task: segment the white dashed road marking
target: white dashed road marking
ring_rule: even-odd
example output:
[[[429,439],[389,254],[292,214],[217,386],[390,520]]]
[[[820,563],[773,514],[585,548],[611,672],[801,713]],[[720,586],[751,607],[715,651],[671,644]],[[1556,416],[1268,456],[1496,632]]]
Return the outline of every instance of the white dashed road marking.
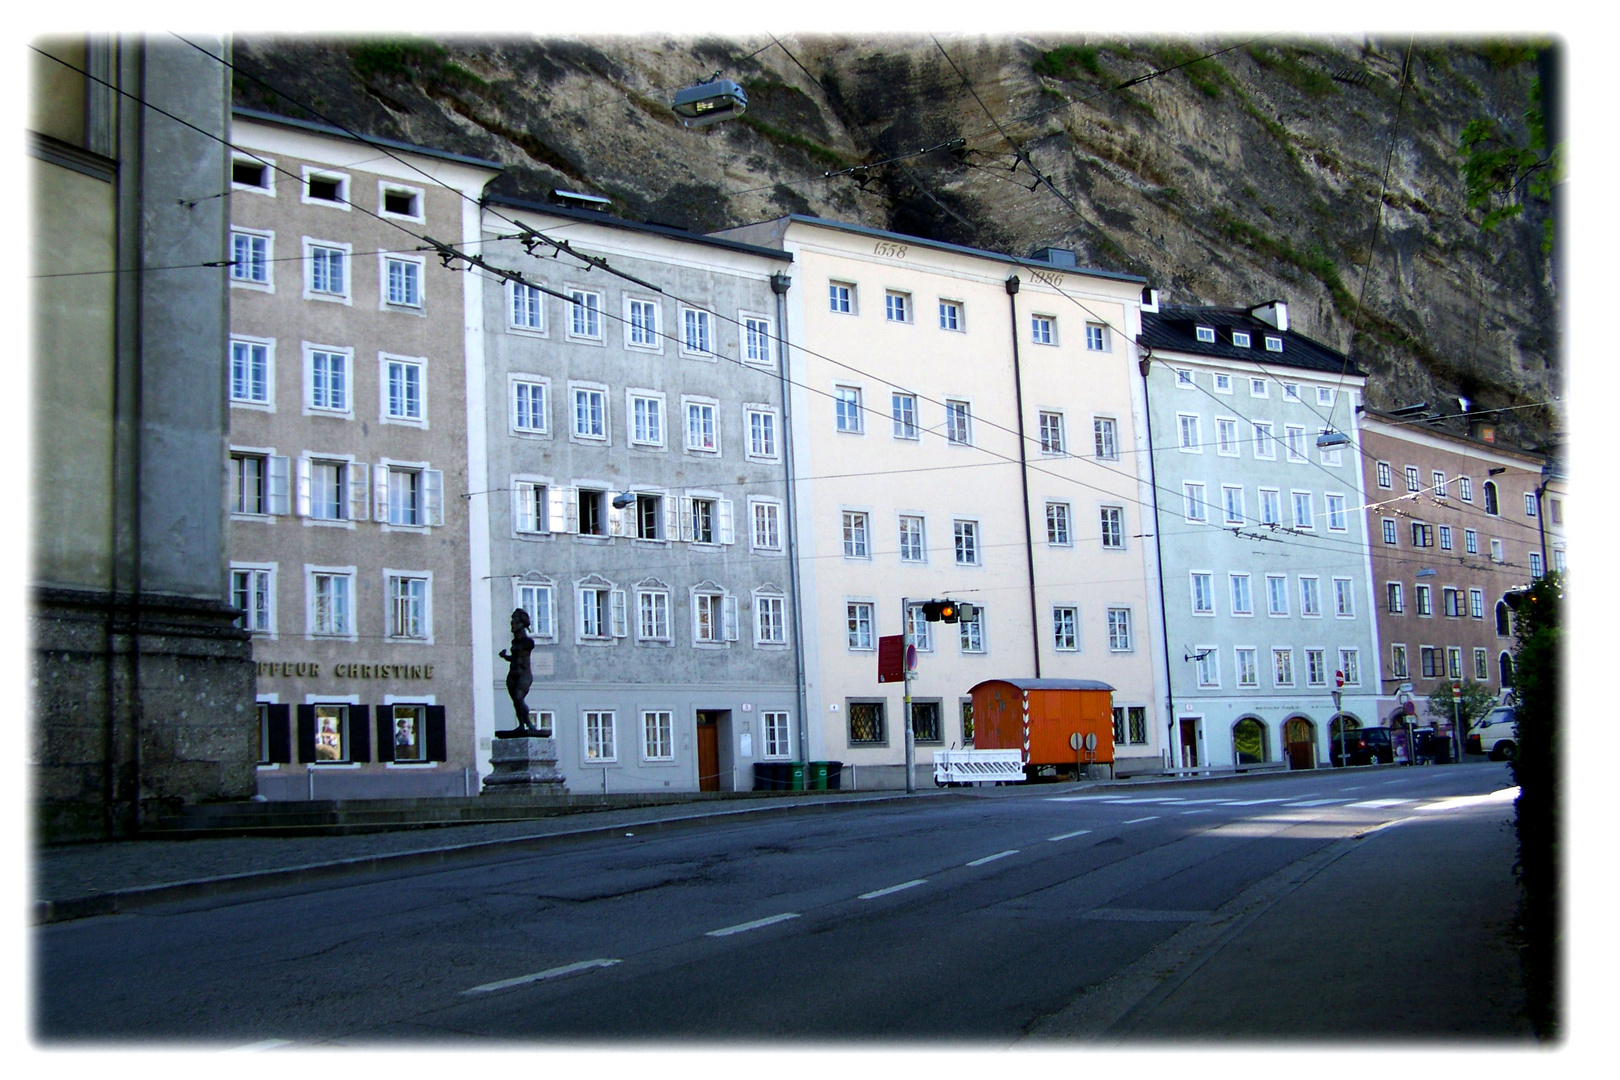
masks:
[[[1408,804],[1414,800],[1409,799],[1389,798],[1354,802],[1350,803],[1348,808],[1382,809],[1392,806]]]
[[[1241,801],[1235,800],[1227,802],[1226,805],[1235,806],[1249,806],[1273,803],[1284,802],[1285,798],[1264,798],[1266,799],[1244,800]]]
[[[1131,824],[1149,821],[1158,819],[1158,815],[1154,815],[1128,820],[1121,823],[1122,824]]]
[[[753,921],[707,932],[706,936],[720,937],[748,931],[799,917],[798,913],[783,913]]]
[[[976,867],[1012,855],[1017,854],[1019,849],[1010,849],[998,853],[968,862],[965,866]]]
[[[616,959],[596,959],[583,961],[513,978],[480,985],[461,992],[464,995],[486,993],[511,987],[559,977],[590,969],[608,967],[621,962]]]
[[[1199,809],[1197,810],[1191,810],[1181,811],[1181,815],[1184,816],[1196,814],[1203,814],[1213,812],[1209,809]]]
[[[230,1052],[256,1052],[276,1049],[285,1046],[292,1045],[291,1040],[277,1039],[268,1039],[261,1041],[230,1048]]]
[[[1087,829],[1082,829],[1047,838],[1050,841],[1059,841],[1090,833],[1093,830]]]
[[[865,900],[873,899],[914,887],[925,883],[927,879],[915,879],[907,882],[861,894],[859,898]]]
[[[1283,805],[1290,808],[1301,808],[1314,807],[1349,802],[1349,799],[1330,798],[1326,799],[1322,799],[1288,802]]]

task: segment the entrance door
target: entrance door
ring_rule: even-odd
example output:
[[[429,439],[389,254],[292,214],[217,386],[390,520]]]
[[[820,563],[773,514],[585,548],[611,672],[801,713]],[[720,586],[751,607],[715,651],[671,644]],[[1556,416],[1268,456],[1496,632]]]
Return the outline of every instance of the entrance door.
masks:
[[[1317,759],[1313,723],[1302,718],[1296,717],[1286,721],[1284,732],[1284,741],[1290,769],[1312,769],[1316,767]]]
[[[719,791],[718,727],[716,713],[708,711],[698,711],[696,725],[699,790],[704,791]]]
[[[1200,765],[1197,745],[1198,719],[1180,719],[1181,764],[1183,768],[1196,768]]]

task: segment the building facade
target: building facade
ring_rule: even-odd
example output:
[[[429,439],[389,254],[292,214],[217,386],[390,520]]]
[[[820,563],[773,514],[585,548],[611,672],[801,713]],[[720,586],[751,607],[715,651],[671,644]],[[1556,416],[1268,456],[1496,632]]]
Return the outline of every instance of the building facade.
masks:
[[[1308,769],[1328,760],[1330,736],[1337,730],[1332,691],[1341,672],[1344,716],[1355,726],[1376,724],[1380,688],[1356,418],[1364,376],[1347,358],[1289,329],[1286,304],[1275,302],[1252,309],[1165,307],[1144,314],[1141,344],[1152,353],[1146,383],[1151,418],[1166,631],[1165,658],[1174,699],[1174,720],[1166,736],[1181,767],[1282,762]],[[1343,438],[1330,446],[1317,442],[1325,430]]]
[[[478,481],[472,494],[475,668],[480,757],[486,757],[493,733],[517,725],[504,684],[512,611],[529,614],[534,683],[526,701],[540,729],[556,739],[560,769],[573,792],[750,790],[756,761],[803,759],[797,656],[798,620],[792,575],[787,443],[774,275],[784,282],[792,260],[781,251],[615,219],[593,210],[496,198],[485,209],[482,252],[490,265],[522,275],[520,280],[479,273],[485,344],[469,452]],[[553,232],[567,247],[548,246],[536,238]]]
[[[463,245],[480,241],[478,200],[498,165],[407,144],[355,138],[340,130],[238,108],[232,127],[230,340],[219,354],[231,412],[226,485],[232,599],[252,637],[258,692],[258,791],[272,800],[476,793],[469,582],[468,385],[482,346],[481,285],[424,252],[424,235]]]
[[[877,683],[878,638],[901,633],[905,601],[920,658],[912,689],[918,775],[927,781],[934,750],[972,743],[971,687],[991,678],[1087,678],[1113,686],[1120,771],[1161,765],[1152,645],[1158,633],[1142,538],[1149,491],[1140,478],[1142,397],[1133,375],[1142,279],[1077,267],[1068,251],[1025,259],[815,218],[794,216],[727,231],[724,235],[788,251],[795,260],[796,280],[786,299],[801,579],[803,585],[810,756],[844,761],[860,787],[905,784],[902,686]],[[919,604],[939,597],[969,602],[979,609],[973,622],[927,623]]]

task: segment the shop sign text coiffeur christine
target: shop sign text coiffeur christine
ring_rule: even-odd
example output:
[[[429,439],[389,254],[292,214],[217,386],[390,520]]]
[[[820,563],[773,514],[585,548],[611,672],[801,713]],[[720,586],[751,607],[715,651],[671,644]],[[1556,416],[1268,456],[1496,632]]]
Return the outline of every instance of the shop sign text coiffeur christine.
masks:
[[[434,664],[381,664],[344,662],[330,665],[332,676],[338,678],[373,679],[433,679]],[[256,663],[257,675],[271,677],[319,677],[322,673],[322,664],[318,662],[260,661]]]

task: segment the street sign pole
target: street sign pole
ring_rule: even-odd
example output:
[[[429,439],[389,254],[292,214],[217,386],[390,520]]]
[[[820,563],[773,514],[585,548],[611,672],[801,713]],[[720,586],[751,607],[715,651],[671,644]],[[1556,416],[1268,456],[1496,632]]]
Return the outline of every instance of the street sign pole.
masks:
[[[910,615],[910,601],[908,597],[902,599],[904,687],[904,706],[905,787],[907,794],[913,794],[915,790],[914,761],[915,755],[914,734],[912,720],[912,703],[911,690],[913,674],[911,663],[913,642]]]
[[[1452,693],[1454,709],[1454,742],[1456,749],[1455,761],[1460,764],[1463,760],[1463,736],[1460,724],[1460,709],[1461,683],[1452,683]]]
[[[1348,761],[1346,753],[1346,726],[1344,717],[1342,713],[1341,697],[1344,680],[1343,670],[1335,671],[1335,679],[1336,687],[1332,694],[1336,717],[1339,727],[1339,732],[1341,767],[1348,767]]]

